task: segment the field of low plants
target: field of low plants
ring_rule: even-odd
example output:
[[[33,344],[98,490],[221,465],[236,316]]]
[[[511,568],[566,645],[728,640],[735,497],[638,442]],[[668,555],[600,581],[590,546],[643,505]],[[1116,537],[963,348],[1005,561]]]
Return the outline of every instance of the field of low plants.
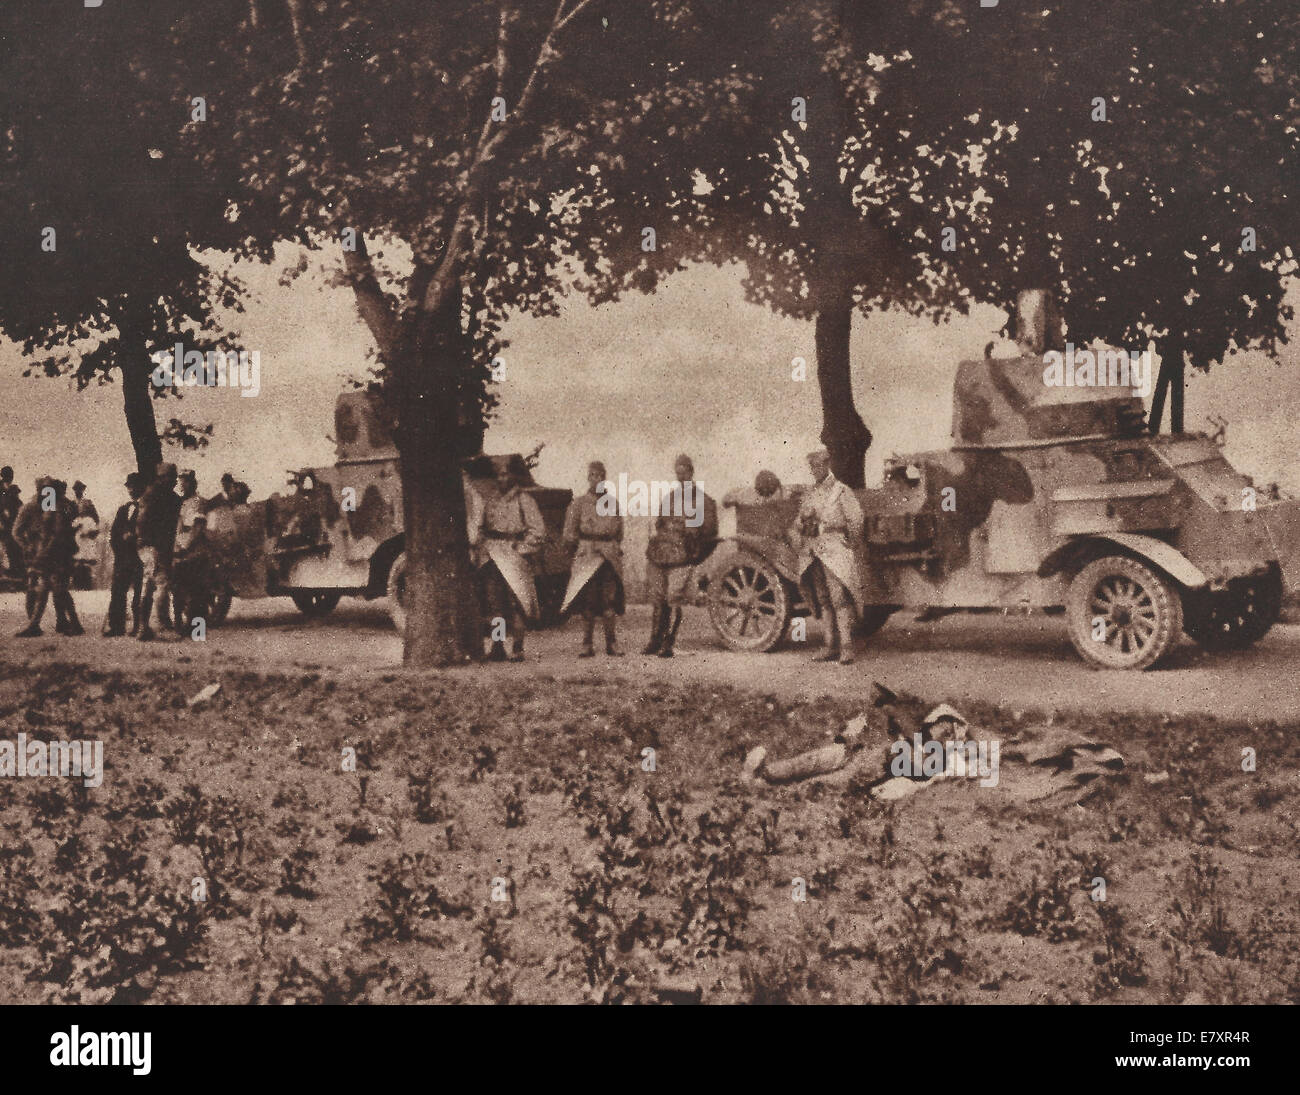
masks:
[[[486,673],[268,675],[179,664],[174,671],[101,672],[79,665],[0,665],[0,739],[102,739],[106,772],[100,788],[58,778],[0,778],[0,1002],[812,1002],[937,1001],[1300,1002],[1300,911],[1295,895],[1300,745],[1295,727],[1129,717],[1064,720],[1123,753],[1124,771],[1079,793],[1025,804],[971,781],[946,781],[891,806],[874,801],[861,774],[846,785],[742,783],[741,760],[758,743],[780,757],[820,743],[861,708],[840,699],[795,704],[758,693],[661,683],[620,691],[590,676],[506,680]],[[1031,733],[1042,712],[965,709],[987,735]],[[185,701],[215,682],[221,691],[193,709]],[[1254,749],[1255,771],[1242,771],[1242,748]]]

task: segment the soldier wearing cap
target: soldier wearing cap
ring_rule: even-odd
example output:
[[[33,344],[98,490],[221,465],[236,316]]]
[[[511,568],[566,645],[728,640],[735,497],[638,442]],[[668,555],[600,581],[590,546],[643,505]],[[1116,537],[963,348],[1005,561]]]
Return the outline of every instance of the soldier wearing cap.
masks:
[[[113,558],[109,608],[103,631],[104,637],[118,637],[126,634],[127,593],[131,594],[132,635],[136,634],[140,626],[141,564],[137,541],[137,521],[144,484],[143,477],[137,472],[131,472],[124,483],[130,499],[118,508],[110,528],[109,543]]]
[[[89,518],[98,526],[100,519],[93,501],[85,497],[86,483],[76,479],[72,488],[75,500],[76,516]]]
[[[225,505],[234,506],[241,505],[247,502],[251,492],[248,484],[235,478],[229,471],[221,476],[221,493],[216,500]]]
[[[502,624],[507,623],[511,640],[510,662],[524,661],[524,632],[527,619],[535,619],[539,616],[533,561],[545,543],[545,525],[535,500],[521,488],[521,480],[526,472],[521,459],[515,458],[499,465],[496,470],[496,491],[481,504],[470,506],[467,529],[472,562],[477,571],[489,645],[488,656],[493,662],[506,660],[504,637],[498,637]]]
[[[568,585],[561,610],[565,611],[575,604],[579,607],[584,625],[584,639],[579,658],[594,657],[593,639],[595,617],[599,614],[603,621],[606,655],[618,657],[624,653],[617,643],[615,619],[624,612],[622,545],[624,529],[623,518],[616,513],[601,513],[601,485],[607,481],[604,463],[593,461],[588,468],[588,491],[571,502],[564,522],[563,541],[575,551]]]
[[[718,533],[717,505],[693,480],[694,466],[690,456],[682,454],[676,458],[674,470],[680,489],[681,513],[661,513],[655,517],[654,529],[647,548],[647,587],[652,603],[651,636],[642,653],[672,658],[676,634],[681,621],[681,605],[694,602],[696,587],[695,565],[703,558],[706,548],[716,541]]]
[[[815,486],[804,495],[795,527],[800,553],[797,565],[801,581],[819,617],[825,619],[829,636],[827,651],[817,661],[839,661],[843,666],[853,663],[851,640],[855,604],[862,603],[862,585],[854,546],[861,538],[864,520],[860,505],[852,490],[836,479],[830,469],[830,457],[825,449],[808,455]]]
[[[74,521],[76,513],[75,505],[66,496],[66,482],[45,477],[37,482],[38,491],[33,508],[20,514],[21,533],[30,547],[31,561],[28,567],[28,626],[17,634],[17,638],[37,637],[42,634],[40,623],[49,599],[53,600],[56,616],[56,632],[71,636],[83,634],[69,587],[76,550]]]
[[[742,488],[729,491],[723,497],[722,504],[724,508],[733,508],[743,505],[749,506],[784,500],[785,492],[779,478],[771,471],[761,470],[757,474],[752,488]]]
[[[167,627],[165,613],[171,582],[171,571],[181,500],[175,492],[177,470],[174,464],[161,463],[153,481],[145,490],[140,500],[136,526],[142,585],[139,638],[145,642],[156,637],[148,624],[155,599],[157,599],[160,623]]]

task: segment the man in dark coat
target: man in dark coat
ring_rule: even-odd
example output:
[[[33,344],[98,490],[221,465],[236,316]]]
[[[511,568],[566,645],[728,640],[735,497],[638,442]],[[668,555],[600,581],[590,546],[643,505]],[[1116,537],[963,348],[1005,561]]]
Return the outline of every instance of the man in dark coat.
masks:
[[[110,528],[110,547],[113,557],[113,566],[109,608],[103,632],[105,637],[119,637],[126,633],[127,594],[131,594],[132,635],[136,634],[140,626],[141,566],[137,546],[137,522],[144,479],[134,471],[127,476],[125,484],[130,499],[118,508]]]

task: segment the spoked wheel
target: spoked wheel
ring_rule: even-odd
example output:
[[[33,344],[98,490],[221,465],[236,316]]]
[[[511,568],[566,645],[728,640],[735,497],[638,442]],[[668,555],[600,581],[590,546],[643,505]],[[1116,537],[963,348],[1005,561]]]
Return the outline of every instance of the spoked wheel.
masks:
[[[1103,668],[1141,670],[1154,665],[1175,645],[1182,630],[1182,603],[1171,582],[1142,562],[1126,556],[1106,556],[1085,566],[1072,581],[1067,596],[1067,617],[1071,641],[1084,660]]]
[[[337,606],[342,596],[338,592],[326,590],[300,590],[291,594],[291,598],[298,609],[309,618],[322,618],[332,612]]]
[[[792,601],[789,588],[779,572],[769,563],[754,555],[742,554],[710,585],[708,608],[714,627],[729,648],[739,651],[770,651],[780,642],[791,619]]]
[[[1232,582],[1226,590],[1215,592],[1197,592],[1188,596],[1184,604],[1185,628],[1188,635],[1207,650],[1224,651],[1245,649],[1262,638],[1279,618],[1284,597],[1280,570],[1275,566],[1263,577]]]

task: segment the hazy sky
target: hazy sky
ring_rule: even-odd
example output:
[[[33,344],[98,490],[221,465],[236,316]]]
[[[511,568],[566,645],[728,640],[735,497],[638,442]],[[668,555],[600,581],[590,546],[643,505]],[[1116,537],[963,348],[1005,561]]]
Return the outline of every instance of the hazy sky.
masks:
[[[603,459],[613,477],[669,478],[675,453],[690,452],[705,488],[717,497],[767,466],[787,482],[807,479],[803,456],[817,445],[820,419],[810,324],[784,319],[744,300],[739,270],[698,267],[672,278],[656,296],[635,296],[596,309],[576,297],[558,318],[517,317],[509,325],[500,411],[488,434],[489,452],[528,451],[541,440],[546,443],[537,475],[543,484],[584,489],[587,460]],[[369,338],[347,289],[328,288],[320,271],[285,288],[278,283],[279,268],[242,265],[236,269],[254,290],[241,323],[245,347],[261,354],[261,395],[248,399],[228,389],[192,390],[179,405],[170,400],[155,404],[160,423],[172,416],[216,425],[214,439],[201,455],[172,450],[169,458],[198,472],[201,494],[216,493],[221,472],[228,469],[249,482],[258,498],[283,487],[286,469],[332,463],[332,407],[347,378],[364,376]],[[951,424],[951,385],[959,359],[979,356],[1004,318],[998,309],[986,308],[940,327],[894,313],[856,319],[852,346],[858,407],[877,439],[867,460],[870,481],[887,455],[946,446]],[[38,473],[86,480],[102,514],[124,498],[121,481],[134,464],[116,382],[77,394],[68,380],[21,377],[23,362],[15,345],[0,343],[0,462],[13,465],[26,498]],[[1300,372],[1293,344],[1276,366],[1259,355],[1241,355],[1208,376],[1193,375],[1187,391],[1187,428],[1209,428],[1205,418],[1216,411],[1229,420],[1227,456],[1242,471],[1300,492]],[[807,358],[810,380],[791,381],[792,358]]]

